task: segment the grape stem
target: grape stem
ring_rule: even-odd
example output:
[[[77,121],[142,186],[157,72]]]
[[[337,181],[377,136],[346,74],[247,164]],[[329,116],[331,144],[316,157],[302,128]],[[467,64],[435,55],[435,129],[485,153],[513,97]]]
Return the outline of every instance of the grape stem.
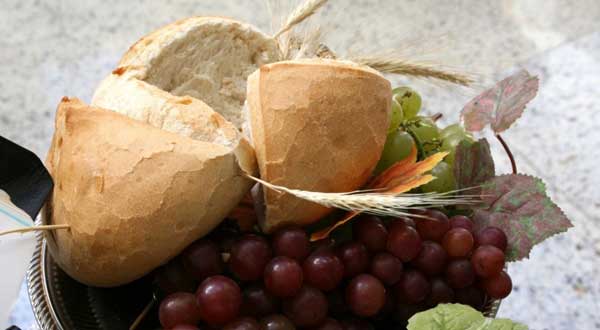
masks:
[[[139,314],[130,327],[129,330],[135,330],[140,324],[150,311],[156,302],[156,296],[153,294],[151,301],[146,305],[140,314]]]
[[[498,134],[495,134],[496,137],[502,145],[509,158],[511,163],[513,175],[518,173],[516,163],[513,155],[510,149],[504,139]]]

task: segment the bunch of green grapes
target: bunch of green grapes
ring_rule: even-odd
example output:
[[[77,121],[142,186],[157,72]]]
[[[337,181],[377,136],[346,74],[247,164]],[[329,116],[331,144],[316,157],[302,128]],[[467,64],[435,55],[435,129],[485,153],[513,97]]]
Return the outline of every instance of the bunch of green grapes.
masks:
[[[456,147],[462,140],[473,141],[472,137],[464,129],[460,124],[454,124],[440,129],[432,118],[428,116],[419,115],[422,101],[421,96],[415,91],[408,87],[398,87],[393,90],[391,120],[387,138],[381,158],[375,170],[375,174],[379,174],[397,162],[407,157],[410,153],[413,147],[417,148],[419,159],[423,159],[435,153],[442,151],[450,152],[447,157],[430,172],[436,179],[420,188],[424,192],[444,192],[454,190],[456,185],[453,170]]]

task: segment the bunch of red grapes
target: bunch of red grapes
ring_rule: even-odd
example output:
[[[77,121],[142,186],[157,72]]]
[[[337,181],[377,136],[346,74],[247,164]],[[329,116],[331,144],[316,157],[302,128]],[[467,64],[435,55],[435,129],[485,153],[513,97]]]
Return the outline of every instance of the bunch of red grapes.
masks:
[[[442,212],[433,209],[419,212],[412,218],[399,218],[385,221],[373,216],[364,216],[355,220],[352,226],[352,240],[336,243],[329,239],[310,244],[306,230],[295,227],[281,229],[269,237],[253,233],[241,233],[231,227],[222,226],[207,237],[192,244],[176,259],[160,270],[156,281],[166,296],[159,306],[159,319],[164,329],[177,330],[220,329],[229,330],[285,330],[298,329],[332,330],[401,329],[414,313],[433,307],[440,303],[458,302],[482,310],[489,300],[506,298],[512,288],[511,278],[504,272],[507,238],[499,228],[487,227],[474,234],[472,221],[468,217],[457,215],[449,218]]]

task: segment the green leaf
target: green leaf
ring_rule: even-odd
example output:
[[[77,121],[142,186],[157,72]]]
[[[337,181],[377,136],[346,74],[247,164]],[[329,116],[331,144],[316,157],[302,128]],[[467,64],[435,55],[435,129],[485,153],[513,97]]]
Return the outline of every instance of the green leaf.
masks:
[[[527,326],[505,319],[497,319],[485,318],[482,313],[469,306],[458,304],[440,304],[435,308],[422,312],[416,314],[409,319],[407,330],[527,330]]]
[[[526,104],[536,96],[539,85],[538,78],[529,74],[526,70],[522,70],[501,81],[472,100],[465,106],[461,112],[461,116],[464,120],[465,128],[469,131],[480,131],[489,124],[494,132],[497,134],[509,128],[522,114],[525,108]]]
[[[454,175],[458,189],[470,188],[478,186],[495,176],[495,169],[493,159],[491,155],[489,143],[486,139],[481,139],[473,143],[464,139],[456,148],[454,166]],[[473,193],[472,190],[466,193]]]
[[[547,196],[545,185],[541,179],[526,175],[518,174],[496,176],[482,185],[481,196],[484,206],[474,210],[473,218],[476,230],[489,226],[494,226],[503,230],[508,237],[508,247],[506,253],[507,261],[514,261],[528,257],[533,246],[554,235],[563,232],[573,226],[559,207]]]

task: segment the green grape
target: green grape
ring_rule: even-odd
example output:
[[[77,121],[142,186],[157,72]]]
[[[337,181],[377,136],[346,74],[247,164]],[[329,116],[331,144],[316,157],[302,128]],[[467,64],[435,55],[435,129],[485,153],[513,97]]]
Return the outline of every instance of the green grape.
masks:
[[[395,163],[405,158],[409,155],[414,144],[414,140],[410,134],[404,131],[398,129],[389,134],[388,134],[381,157],[376,167],[375,172],[376,175],[382,172]]]
[[[440,140],[440,130],[436,125],[431,118],[427,117],[417,117],[418,121],[413,125],[412,125],[410,129],[417,138],[421,143],[426,143],[431,142],[435,140]]]
[[[400,104],[404,113],[404,118],[409,119],[414,118],[418,113],[421,107],[422,100],[420,95],[415,91],[408,87],[398,87],[393,90],[393,99],[397,100]]]
[[[422,187],[422,192],[437,192],[441,193],[453,190],[457,189],[456,188],[455,180],[452,168],[447,162],[441,162],[433,168],[430,173],[437,178],[423,186]]]
[[[413,135],[416,139],[422,156],[428,156],[438,151],[441,143],[440,137],[440,133],[439,129],[431,118],[427,117],[417,117],[412,120],[412,122],[408,125],[408,129]]]
[[[388,134],[394,131],[399,127],[400,123],[404,120],[404,116],[402,108],[399,102],[396,100],[392,98],[391,115],[390,125],[388,130]]]
[[[463,136],[467,134],[466,133],[464,129],[461,125],[457,123],[458,124],[453,124],[448,126],[444,128],[440,131],[440,136],[443,140],[444,139],[452,135],[459,135]]]
[[[442,142],[441,149],[444,151],[448,151],[453,152],[458,145],[462,140],[466,139],[466,136],[462,134],[458,133],[454,134],[444,137]]]
[[[466,132],[463,127],[459,124],[454,124],[449,126],[448,126],[442,130],[440,136],[443,140],[442,141],[441,149],[444,151],[448,151],[449,155],[445,158],[445,162],[449,164],[452,167],[454,163],[456,147],[464,140],[470,142],[474,141],[472,135]]]

